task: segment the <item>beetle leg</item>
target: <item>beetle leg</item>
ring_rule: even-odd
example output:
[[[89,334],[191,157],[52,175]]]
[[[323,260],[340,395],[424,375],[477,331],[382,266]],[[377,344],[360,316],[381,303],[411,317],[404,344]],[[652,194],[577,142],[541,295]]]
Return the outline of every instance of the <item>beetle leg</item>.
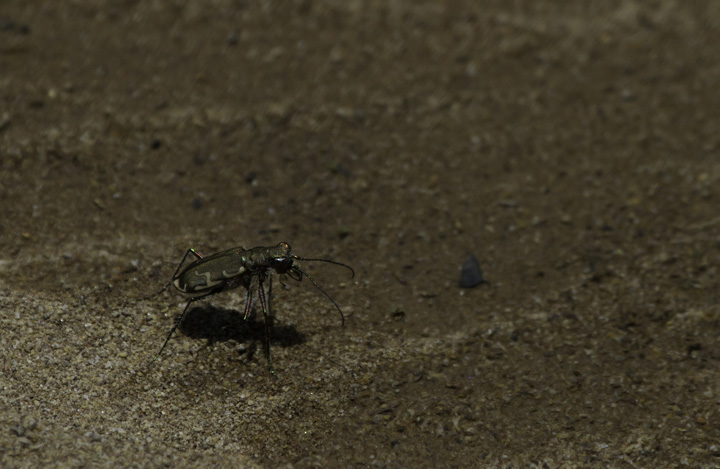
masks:
[[[202,259],[202,256],[196,252],[193,248],[189,248],[186,252],[171,278],[169,282],[159,291],[149,296],[141,298],[136,299],[136,301],[144,301],[155,297],[159,295],[170,287],[172,283],[176,278],[177,275],[185,261],[188,255],[192,253],[194,255],[199,259]]]
[[[196,252],[193,248],[189,248],[186,252],[172,277],[174,279],[185,261],[188,255],[192,253],[194,255],[199,259],[202,259],[202,256]]]
[[[155,362],[162,352],[168,343],[173,334],[176,330],[183,320],[186,313],[191,303],[212,295],[218,292],[212,292],[196,297],[190,298],[185,307],[179,319],[175,323],[173,327],[169,333],[165,341],[160,350],[149,364],[150,365]]]
[[[252,300],[252,289],[248,288],[247,292],[246,303],[243,320],[247,320],[248,315],[250,311]]]
[[[270,317],[262,280],[259,283],[259,294],[264,316],[265,340],[266,349],[268,364],[269,371],[273,374],[275,373],[272,365],[270,349]]]

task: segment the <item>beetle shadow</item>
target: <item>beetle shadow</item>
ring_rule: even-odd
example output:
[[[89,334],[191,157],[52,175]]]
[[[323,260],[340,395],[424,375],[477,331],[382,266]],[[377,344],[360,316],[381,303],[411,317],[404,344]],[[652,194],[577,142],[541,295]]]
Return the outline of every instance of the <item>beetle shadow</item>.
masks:
[[[193,307],[187,311],[182,323],[177,327],[183,334],[194,339],[206,339],[208,347],[215,343],[233,340],[239,343],[251,343],[251,354],[257,345],[261,351],[265,343],[265,327],[261,312],[252,311],[247,320],[243,320],[244,312],[233,309],[221,308],[208,304]],[[270,341],[271,347],[276,346],[287,347],[299,345],[305,342],[305,337],[292,325],[277,325],[271,316],[270,321]]]

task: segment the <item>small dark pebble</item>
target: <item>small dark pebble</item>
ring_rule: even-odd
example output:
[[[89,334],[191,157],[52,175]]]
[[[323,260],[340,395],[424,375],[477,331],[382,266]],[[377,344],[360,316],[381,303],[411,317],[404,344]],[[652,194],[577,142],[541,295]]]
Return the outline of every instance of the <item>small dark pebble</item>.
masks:
[[[160,148],[162,144],[160,140],[156,138],[151,142],[151,149],[155,150]]]
[[[396,307],[391,313],[391,316],[395,319],[401,319],[406,316],[405,315],[405,311],[400,307]]]
[[[485,282],[483,275],[476,258],[473,254],[469,254],[462,267],[461,275],[459,285],[462,288],[473,288],[480,284]]]
[[[338,174],[343,176],[347,178],[353,178],[354,175],[353,175],[352,171],[341,163],[337,163],[332,170],[333,174]]]

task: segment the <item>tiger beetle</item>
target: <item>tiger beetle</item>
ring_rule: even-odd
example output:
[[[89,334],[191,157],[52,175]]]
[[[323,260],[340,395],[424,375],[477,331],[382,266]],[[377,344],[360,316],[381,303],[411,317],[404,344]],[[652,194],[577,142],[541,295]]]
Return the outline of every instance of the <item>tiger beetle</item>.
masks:
[[[171,279],[161,290],[143,300],[151,299],[173,286],[182,293],[191,295],[180,317],[173,326],[160,350],[150,363],[155,362],[184,318],[191,303],[221,292],[241,286],[245,287],[247,291],[243,320],[246,320],[250,311],[253,297],[253,291],[256,282],[264,317],[266,353],[270,372],[274,374],[270,353],[269,309],[264,286],[265,282],[269,280],[269,298],[272,294],[272,271],[280,275],[285,274],[297,281],[301,281],[303,276],[308,278],[333,304],[340,314],[343,327],[344,316],[337,302],[332,298],[306,273],[293,261],[297,260],[325,262],[335,264],[349,269],[354,277],[354,270],[348,265],[327,259],[311,258],[303,258],[293,254],[288,243],[283,242],[273,247],[257,247],[250,249],[238,247],[203,257],[192,248],[187,250]],[[191,254],[197,258],[185,268],[180,271],[187,258]]]

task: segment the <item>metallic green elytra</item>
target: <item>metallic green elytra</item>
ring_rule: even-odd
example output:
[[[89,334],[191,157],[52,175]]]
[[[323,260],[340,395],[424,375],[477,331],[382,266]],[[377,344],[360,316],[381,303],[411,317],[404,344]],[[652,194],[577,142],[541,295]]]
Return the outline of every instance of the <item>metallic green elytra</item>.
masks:
[[[294,260],[319,261],[339,265],[349,269],[354,277],[354,270],[348,265],[331,260],[315,258],[304,258],[294,255],[289,244],[283,242],[273,247],[257,247],[250,249],[238,247],[203,257],[193,249],[188,249],[168,284],[155,294],[144,299],[149,299],[160,294],[172,285],[180,292],[193,295],[188,301],[180,317],[174,325],[157,355],[153,358],[153,362],[158,358],[183,319],[191,303],[215,294],[241,286],[246,288],[247,294],[244,312],[244,320],[248,317],[252,302],[253,291],[256,285],[264,315],[266,352],[270,371],[274,373],[271,362],[269,338],[269,301],[265,294],[264,283],[269,280],[269,292],[272,293],[272,273],[286,274],[293,279],[299,281],[306,277],[332,302],[340,314],[344,326],[344,316],[338,304],[310,277],[295,264]],[[196,259],[180,271],[189,254],[195,255]]]

